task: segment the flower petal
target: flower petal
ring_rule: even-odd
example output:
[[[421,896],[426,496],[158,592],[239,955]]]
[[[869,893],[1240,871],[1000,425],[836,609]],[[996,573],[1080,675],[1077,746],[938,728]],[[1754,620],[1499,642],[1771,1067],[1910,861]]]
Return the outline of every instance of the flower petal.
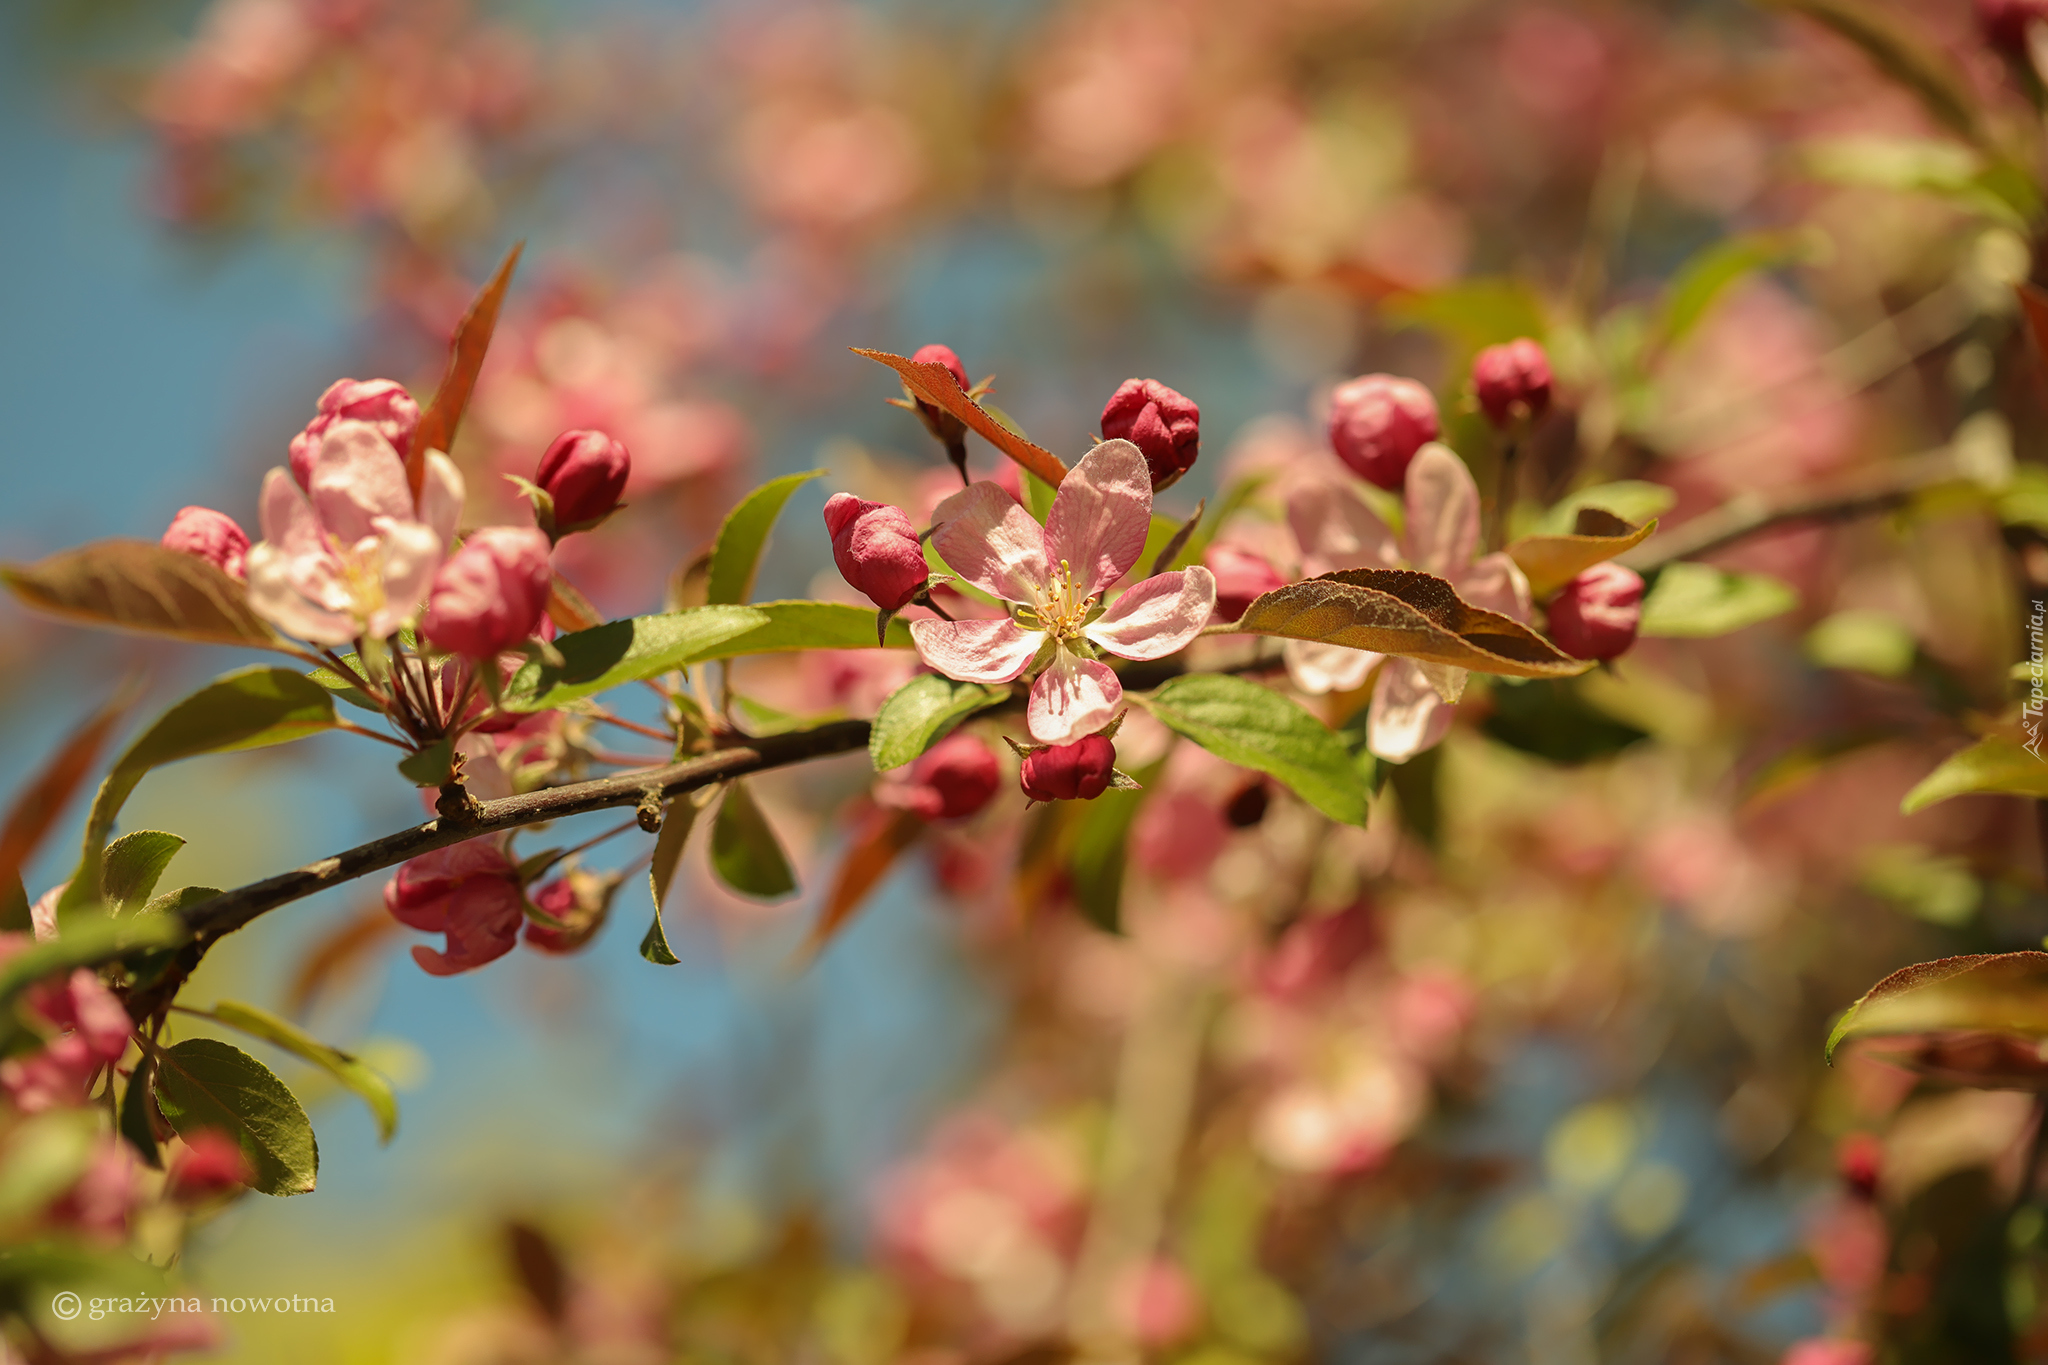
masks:
[[[1402,762],[1438,744],[1448,732],[1455,708],[1444,703],[1433,684],[1414,660],[1399,658],[1389,660],[1376,685],[1368,714],[1368,749],[1379,757],[1392,762]]]
[[[443,559],[440,538],[423,523],[378,517],[374,524],[375,534],[381,539],[382,605],[370,614],[366,625],[369,634],[382,638],[395,633],[415,616]]]
[[[911,620],[909,627],[915,647],[927,665],[950,678],[961,681],[995,683],[1015,680],[1029,665],[1044,641],[1044,632],[1024,631],[1006,619],[953,621]]]
[[[1506,553],[1496,552],[1477,559],[1465,573],[1451,577],[1453,584],[1460,596],[1473,605],[1500,613],[1527,624],[1532,620],[1532,595],[1526,576]]]
[[[1297,688],[1312,695],[1351,691],[1363,685],[1373,668],[1384,656],[1378,653],[1342,646],[1290,639],[1284,642],[1282,655],[1291,679]]]
[[[1063,648],[1032,685],[1027,703],[1027,723],[1032,738],[1043,745],[1066,744],[1100,730],[1113,719],[1124,694],[1115,672],[1099,662],[1081,659]]]
[[[945,499],[934,511],[931,543],[948,567],[969,583],[1004,600],[1028,605],[1036,603],[1053,577],[1052,562],[1047,553],[1045,531],[1009,493],[993,482],[982,480]]]
[[[1350,486],[1334,483],[1305,486],[1290,496],[1286,516],[1302,552],[1304,574],[1316,575],[1339,569],[1363,567],[1398,567],[1402,560],[1397,539],[1385,523]]]
[[[465,495],[465,484],[459,469],[448,456],[437,450],[427,453],[425,476],[418,504],[417,518],[433,530],[444,548],[454,544]]]
[[[1480,496],[1470,473],[1456,454],[1440,443],[1427,444],[1417,453],[1407,472],[1405,488],[1406,523],[1404,536],[1409,566],[1446,579],[1463,572],[1472,561],[1480,542]]]
[[[326,553],[326,543],[310,503],[286,470],[274,467],[265,475],[259,498],[259,517],[264,540],[288,556],[296,557],[311,553]]]
[[[1085,628],[1084,635],[1110,652],[1133,661],[1157,659],[1180,650],[1200,633],[1215,606],[1216,592],[1214,577],[1206,567],[1196,565],[1188,569],[1155,575],[1126,590],[1099,619]]]
[[[251,548],[245,562],[249,601],[253,611],[288,634],[316,644],[339,645],[355,639],[359,628],[350,616],[323,609],[300,593],[293,580],[293,559],[283,551],[266,541]]]
[[[381,516],[408,521],[417,519],[402,460],[382,433],[370,424],[354,420],[338,422],[328,429],[315,453],[308,480],[308,495],[321,527],[344,544],[352,544],[371,534],[373,521]]]
[[[1123,577],[1140,559],[1150,526],[1152,501],[1151,474],[1143,454],[1128,440],[1100,442],[1080,460],[1061,483],[1048,518],[1045,537],[1049,558],[1069,564],[1083,595],[1097,595]]]

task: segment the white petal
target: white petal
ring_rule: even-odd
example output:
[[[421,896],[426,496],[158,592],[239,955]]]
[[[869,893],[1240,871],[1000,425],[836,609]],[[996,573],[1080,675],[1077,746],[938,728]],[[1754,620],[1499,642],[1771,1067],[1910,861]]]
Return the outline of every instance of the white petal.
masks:
[[[1067,744],[1100,730],[1113,719],[1124,694],[1116,673],[1098,661],[1083,660],[1061,648],[1052,663],[1032,684],[1027,705],[1027,725],[1032,738],[1042,744]]]
[[[1532,618],[1532,596],[1526,577],[1510,557],[1501,551],[1478,558],[1463,575],[1454,575],[1452,581],[1460,596],[1473,605],[1502,614],[1526,624]]]
[[[305,598],[292,583],[291,560],[280,550],[266,541],[251,548],[245,562],[250,608],[288,634],[317,644],[338,645],[352,641],[359,632],[354,620],[345,614],[325,610]]]
[[[992,482],[982,480],[950,496],[934,510],[931,543],[948,567],[972,585],[1004,600],[1028,605],[1035,604],[1053,577],[1052,561],[1047,554],[1044,530],[1008,492]]]
[[[1005,618],[954,621],[916,620],[908,623],[915,648],[928,666],[955,680],[988,683],[1009,682],[1022,674],[1036,655],[1046,637],[1041,631],[1024,631]]]
[[[1391,530],[1351,487],[1333,483],[1301,487],[1290,497],[1287,509],[1288,521],[1302,552],[1304,572],[1314,575],[1338,569],[1364,567],[1398,567],[1401,561],[1400,549]]]
[[[1200,633],[1214,609],[1216,594],[1214,577],[1206,567],[1196,565],[1184,570],[1156,575],[1124,591],[1099,619],[1086,627],[1083,634],[1110,652],[1130,660],[1159,659],[1182,649]]]
[[[465,494],[465,485],[460,471],[447,455],[434,450],[426,455],[424,480],[418,504],[418,518],[434,532],[443,547],[454,545]]]
[[[1351,691],[1363,685],[1372,670],[1384,656],[1375,652],[1290,638],[1283,644],[1283,658],[1294,686],[1311,695]]]
[[[1447,579],[1464,572],[1473,559],[1480,543],[1480,500],[1476,485],[1462,460],[1446,446],[1432,442],[1418,452],[1406,473],[1405,492],[1406,520],[1404,536],[1410,567]]]
[[[1449,730],[1455,708],[1443,702],[1419,665],[1411,659],[1391,659],[1379,675],[1368,714],[1368,748],[1376,755],[1392,762],[1403,762],[1440,742]]]
[[[1050,559],[1068,563],[1084,596],[1097,595],[1122,578],[1139,560],[1151,525],[1152,492],[1150,470],[1141,451],[1127,440],[1102,441],[1087,453],[1061,482],[1048,518],[1045,539]]]
[[[434,532],[420,522],[378,517],[374,527],[381,541],[381,564],[384,600],[380,609],[371,613],[366,626],[369,633],[381,639],[395,633],[417,614],[443,558],[441,542]]]
[[[352,420],[335,423],[323,436],[309,472],[308,495],[321,527],[344,544],[351,544],[373,533],[373,523],[379,516],[414,521],[414,507],[402,460],[382,433],[368,423]]]

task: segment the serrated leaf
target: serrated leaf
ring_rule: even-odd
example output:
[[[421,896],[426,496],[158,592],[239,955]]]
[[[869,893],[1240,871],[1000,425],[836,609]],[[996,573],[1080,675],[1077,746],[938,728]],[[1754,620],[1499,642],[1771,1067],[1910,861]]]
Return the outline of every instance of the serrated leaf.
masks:
[[[733,890],[755,899],[780,900],[795,894],[797,885],[782,847],[744,780],[729,783],[712,826],[711,863],[721,881]]]
[[[336,1081],[362,1098],[377,1123],[381,1143],[388,1144],[396,1134],[399,1114],[395,1094],[389,1080],[355,1056],[314,1038],[296,1025],[263,1009],[226,999],[216,1004],[212,1013],[220,1022],[273,1044],[328,1072]]]
[[[187,843],[181,836],[161,831],[136,831],[116,840],[107,847],[102,862],[102,897],[117,914],[129,913],[146,906],[158,881],[174,856]]]
[[[0,830],[0,875],[12,896],[18,893],[21,903],[19,928],[28,928],[28,896],[21,884],[21,871],[94,764],[109,734],[134,702],[135,688],[125,687],[62,741],[30,783],[19,792]]]
[[[955,416],[1025,470],[1056,488],[1066,476],[1066,467],[1056,456],[1005,426],[962,390],[948,367],[935,362],[922,363],[882,351],[854,347],[854,352],[883,364],[896,371],[912,394]]]
[[[0,568],[0,578],[28,606],[54,615],[91,624],[206,643],[283,648],[283,639],[248,606],[245,586],[205,560],[145,541],[105,540],[55,554],[32,565]]]
[[[619,685],[653,677],[692,662],[708,649],[766,624],[769,618],[756,607],[717,605],[631,618],[560,636],[553,642],[565,662],[559,669],[540,660],[528,660],[505,686],[502,701],[507,710],[526,712],[551,709]]]
[[[407,477],[415,501],[419,498],[424,484],[427,452],[450,450],[492,338],[499,312],[525,243],[515,243],[458,324],[451,339],[449,359],[433,399],[420,418],[407,453]]]
[[[925,674],[915,677],[891,694],[879,709],[870,733],[869,752],[876,772],[888,771],[914,761],[971,715],[1007,699],[1013,689],[1007,684],[992,685],[958,682],[937,674]]]
[[[1644,598],[1638,633],[1645,637],[1705,638],[1727,634],[1793,610],[1799,599],[1794,588],[1768,575],[1727,571],[1696,562],[1680,562],[1664,566]]]
[[[1972,794],[2009,794],[2048,799],[2048,764],[2016,739],[1995,734],[1947,758],[1908,792],[1901,802],[1902,813],[1911,814],[1954,797]]]
[[[255,1175],[252,1187],[265,1194],[284,1196],[309,1192],[315,1187],[318,1163],[317,1142],[305,1111],[288,1087],[267,1067],[232,1045],[210,1038],[191,1038],[160,1052],[156,1096],[160,1112],[172,1128],[188,1141],[206,1128],[218,1130],[237,1142]]]
[[[751,595],[761,556],[775,522],[790,496],[803,484],[822,475],[827,471],[813,470],[772,480],[749,493],[726,518],[713,547],[705,600],[709,605],[743,603]]]
[[[818,953],[852,918],[871,890],[880,882],[903,851],[915,843],[926,822],[912,812],[877,809],[851,839],[819,917],[807,939],[806,952]]]
[[[1542,601],[1587,569],[1618,556],[1647,539],[1658,527],[1654,518],[1637,527],[1600,508],[1588,506],[1579,509],[1571,533],[1560,535],[1539,534],[1520,537],[1507,547],[1507,553],[1522,570],[1529,583],[1532,596]]]
[[[59,904],[63,911],[99,900],[103,851],[120,808],[144,775],[156,767],[194,756],[259,748],[289,742],[333,728],[336,722],[331,694],[301,674],[282,667],[256,666],[227,674],[172,707],[128,747],[101,785],[88,819],[79,864]]]
[[[118,1130],[146,1165],[154,1169],[161,1169],[162,1163],[151,1114],[152,1101],[148,1092],[156,1063],[145,1054],[134,1068],[124,1091],[118,1118]]]
[[[1272,776],[1332,819],[1362,827],[1367,819],[1367,798],[1355,765],[1342,740],[1313,715],[1288,698],[1255,682],[1231,675],[1192,674],[1171,680],[1149,696],[1133,696],[1162,723],[1222,759]]]
[[[1538,634],[1511,618],[1464,603],[1448,582],[1420,571],[1354,568],[1279,588],[1256,599],[1231,631],[1335,644],[1490,673],[1521,677],[1562,677],[1585,672],[1592,664],[1567,656]]]
[[[1830,1060],[1839,1044],[1850,1037],[1952,1030],[1983,1030],[2021,1034],[2035,1038],[2048,1037],[2048,952],[2028,951],[2008,953],[1958,956],[1909,966],[1882,979],[1844,1013],[1829,1035],[1824,1053]]]
[[[676,965],[680,960],[669,946],[665,933],[664,914],[675,875],[701,807],[697,793],[684,793],[670,800],[657,840],[650,866],[650,889],[654,910],[653,918],[640,946],[640,956],[659,965]]]
[[[778,653],[812,649],[877,649],[876,612],[872,608],[839,603],[797,600],[750,604],[748,610],[759,612],[765,619],[758,626],[710,645],[693,657],[695,662],[768,653]],[[907,620],[893,616],[886,626],[885,642],[880,647],[900,649],[913,648]]]

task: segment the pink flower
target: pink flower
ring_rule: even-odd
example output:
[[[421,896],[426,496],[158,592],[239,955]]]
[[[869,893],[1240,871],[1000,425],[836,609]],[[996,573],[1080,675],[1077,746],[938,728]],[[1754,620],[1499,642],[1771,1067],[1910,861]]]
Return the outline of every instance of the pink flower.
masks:
[[[928,819],[962,819],[980,812],[994,796],[1002,780],[999,762],[987,744],[973,735],[957,732],[938,743],[909,766],[906,780],[891,784],[877,793],[877,800],[894,807],[909,810]]]
[[[1116,1313],[1126,1331],[1142,1346],[1158,1351],[1195,1331],[1202,1317],[1202,1304],[1197,1289],[1187,1272],[1170,1260],[1157,1258],[1128,1269],[1116,1282],[1112,1296]]]
[[[832,538],[834,561],[847,582],[870,598],[881,610],[893,612],[908,604],[925,586],[930,574],[916,531],[905,514],[892,505],[866,501],[843,491],[827,501],[823,517]]]
[[[1853,1340],[1813,1338],[1796,1343],[1784,1354],[1781,1365],[1872,1365],[1876,1357],[1874,1350],[1869,1344]]]
[[[130,1215],[140,1200],[138,1164],[126,1141],[108,1134],[97,1142],[82,1174],[71,1188],[49,1208],[50,1221],[101,1242],[117,1242],[126,1236]]]
[[[445,455],[430,452],[422,494],[416,507],[401,458],[375,426],[350,419],[328,427],[308,465],[304,490],[282,469],[273,469],[265,478],[260,501],[264,540],[249,551],[246,562],[252,608],[286,632],[317,644],[340,645],[364,636],[388,637],[413,618],[453,537],[463,498],[462,477]]]
[[[236,580],[244,578],[244,560],[251,544],[247,535],[233,519],[218,511],[200,506],[187,506],[180,509],[161,539],[163,547],[205,559]]]
[[[1640,622],[1644,582],[1634,571],[1610,561],[1595,565],[1575,577],[1546,608],[1552,640],[1566,653],[1580,659],[1612,659],[1626,652],[1635,642]]]
[[[170,1173],[170,1194],[180,1202],[200,1202],[235,1192],[252,1182],[255,1174],[247,1158],[235,1140],[218,1129],[201,1129],[185,1140],[186,1151],[172,1163]]]
[[[1474,393],[1483,412],[1496,427],[1504,427],[1520,417],[1540,417],[1551,402],[1553,377],[1547,355],[1538,343],[1527,337],[1481,350],[1473,364]]]
[[[362,421],[374,428],[402,459],[409,454],[411,439],[420,418],[420,408],[400,384],[388,379],[361,381],[344,378],[331,385],[318,400],[318,415],[291,442],[288,454],[292,475],[302,488],[311,489],[310,479],[320,446],[328,431],[342,421]]]
[[[1371,374],[1339,384],[1330,397],[1329,437],[1332,447],[1343,462],[1369,482],[1386,489],[1401,488],[1408,465],[1422,447],[1438,438],[1440,427],[1437,405],[1429,390],[1414,380],[1385,374]]]
[[[1126,439],[1138,447],[1147,461],[1155,492],[1177,480],[1196,462],[1199,445],[1199,407],[1191,400],[1153,379],[1127,379],[1108,400],[1101,414],[1101,432],[1106,439]]]
[[[1976,0],[1975,8],[1977,23],[1987,45],[2024,59],[2027,53],[2027,31],[2033,23],[2048,20],[2048,0]]]
[[[1216,613],[1226,621],[1237,621],[1259,596],[1286,585],[1287,581],[1263,556],[1228,543],[1216,543],[1207,547],[1203,559],[1216,581]]]
[[[486,659],[519,646],[536,632],[543,618],[552,582],[549,538],[536,528],[486,527],[471,533],[458,551],[443,563],[435,576],[420,630],[436,648],[473,659]]]
[[[911,622],[912,639],[927,665],[956,680],[992,683],[1015,680],[1029,669],[1048,643],[1052,656],[1032,685],[1026,712],[1030,734],[1042,744],[1062,744],[1101,729],[1114,717],[1123,697],[1117,674],[1093,657],[1096,647],[1134,661],[1162,658],[1181,649],[1200,632],[1215,604],[1215,581],[1201,565],[1153,576],[1127,589],[1098,616],[1102,595],[1131,569],[1141,555],[1150,523],[1152,488],[1145,456],[1129,441],[1111,440],[1095,446],[1068,474],[1057,493],[1046,526],[1040,527],[1011,495],[992,482],[977,482],[936,508],[932,543],[946,563],[968,583],[1016,607],[1015,619]]]
[[[631,458],[624,444],[601,431],[573,430],[562,433],[546,448],[535,475],[534,483],[549,494],[553,502],[552,518],[546,529],[553,538],[594,527],[616,511],[631,471]]]
[[[399,921],[417,930],[447,935],[446,954],[418,945],[411,950],[416,963],[432,975],[450,975],[483,965],[513,950],[524,918],[524,902],[516,868],[502,835],[475,839],[408,860],[384,889],[385,906]]]
[[[1103,734],[1090,734],[1076,741],[1033,750],[1024,757],[1020,771],[1020,786],[1031,801],[1092,800],[1108,788],[1113,777],[1115,754],[1113,742]]]
[[[1847,1187],[1864,1200],[1874,1198],[1881,1178],[1884,1161],[1883,1143],[1872,1133],[1856,1132],[1846,1136],[1836,1146],[1836,1164],[1838,1173]]]
[[[0,1085],[21,1111],[29,1113],[81,1103],[91,1079],[106,1065],[120,1059],[127,1047],[133,1026],[124,1007],[91,970],[79,968],[62,980],[40,983],[28,993],[29,1012],[60,1032],[39,1051],[0,1062]]]
[[[1447,580],[1466,602],[1526,622],[1532,613],[1526,577],[1506,554],[1498,552],[1475,558],[1480,542],[1479,491],[1463,463],[1446,447],[1432,442],[1413,457],[1405,482],[1405,531],[1399,540],[1350,488],[1340,485],[1304,488],[1289,501],[1289,521],[1303,552],[1305,573],[1319,574],[1350,567],[1398,567],[1401,563]],[[1439,743],[1449,729],[1455,696],[1462,690],[1466,670],[1400,658],[1386,658],[1373,694],[1368,720],[1368,748],[1380,757],[1398,763]],[[1312,694],[1359,688],[1383,656],[1367,651],[1290,639],[1283,653],[1295,685]]]

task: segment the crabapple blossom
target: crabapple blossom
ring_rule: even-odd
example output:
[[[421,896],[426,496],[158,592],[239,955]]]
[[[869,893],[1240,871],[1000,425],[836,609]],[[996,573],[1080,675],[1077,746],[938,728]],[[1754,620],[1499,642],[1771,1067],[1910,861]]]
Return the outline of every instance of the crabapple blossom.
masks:
[[[899,611],[924,589],[930,574],[916,531],[903,511],[891,505],[866,501],[844,491],[828,500],[823,515],[832,540],[834,560],[844,579],[886,612]]]
[[[142,1198],[137,1158],[126,1142],[109,1134],[98,1138],[82,1173],[68,1191],[51,1205],[48,1216],[52,1223],[74,1230],[93,1240],[108,1243],[118,1242],[126,1236],[131,1215]]]
[[[1302,550],[1304,572],[1316,575],[1344,568],[1409,566],[1447,580],[1464,601],[1526,623],[1532,614],[1529,587],[1520,569],[1504,552],[1475,557],[1480,544],[1480,502],[1477,488],[1463,462],[1444,445],[1431,443],[1416,454],[1405,479],[1405,532],[1398,539],[1351,488],[1338,484],[1300,489],[1288,504],[1289,523]],[[1399,763],[1439,743],[1448,731],[1454,704],[1444,698],[1461,690],[1466,670],[1386,657],[1373,693],[1368,719],[1368,747],[1376,756]],[[1289,639],[1283,653],[1294,684],[1310,693],[1344,692],[1362,686],[1383,655],[1341,646]]]
[[[1009,682],[1024,674],[1049,644],[1052,654],[1030,688],[1026,720],[1032,737],[1043,744],[1063,744],[1107,726],[1122,701],[1122,686],[1114,672],[1093,657],[1097,648],[1133,661],[1162,658],[1180,650],[1200,632],[1215,604],[1215,578],[1202,565],[1156,575],[1129,587],[1098,615],[1105,593],[1137,563],[1151,522],[1152,481],[1143,454],[1129,441],[1111,440],[1095,446],[1063,480],[1043,528],[1006,490],[991,482],[976,482],[936,508],[932,543],[946,563],[967,582],[1013,606],[1013,619],[911,622],[912,639],[926,664],[956,681]]]
[[[339,645],[363,636],[387,638],[414,617],[454,536],[463,498],[462,476],[444,454],[429,452],[422,491],[415,504],[402,459],[376,426],[349,419],[327,427],[308,465],[303,487],[282,469],[273,469],[264,480],[260,503],[263,538],[245,559],[252,608],[288,633],[318,644]]]
[[[1440,435],[1440,423],[1436,401],[1428,389],[1414,380],[1386,374],[1370,374],[1339,384],[1332,394],[1328,428],[1331,445],[1340,459],[1363,479],[1387,490],[1400,488],[1409,465],[1417,452]]]
[[[569,533],[592,528],[615,512],[631,472],[631,456],[623,443],[599,430],[570,430],[556,437],[544,452],[534,478],[534,484],[549,495],[553,506],[545,528],[554,540]]]
[[[1109,788],[1114,776],[1115,751],[1113,741],[1099,733],[1085,736],[1077,741],[1032,750],[1024,756],[1020,771],[1020,786],[1031,801],[1092,800]]]
[[[481,966],[513,950],[524,918],[524,900],[516,866],[504,836],[488,836],[441,849],[404,862],[384,890],[384,903],[392,915],[410,928],[447,935],[446,953],[417,945],[411,950],[415,961],[430,974],[446,976]]]
[[[361,421],[373,427],[403,460],[409,453],[411,440],[421,415],[417,404],[399,383],[386,379],[360,381],[344,378],[331,385],[319,398],[317,415],[290,443],[288,460],[293,476],[302,488],[310,489],[310,478],[317,453],[328,431],[343,421]]]
[[[1104,438],[1130,440],[1143,454],[1150,470],[1154,492],[1179,479],[1198,459],[1200,408],[1191,400],[1155,380],[1134,378],[1124,381],[1105,404],[1099,421]]]
[[[473,659],[486,659],[517,647],[535,633],[543,619],[552,581],[549,537],[533,528],[489,527],[472,532],[459,550],[443,563],[435,576],[420,629],[425,638],[439,649]]]
[[[905,780],[886,787],[878,793],[878,801],[932,819],[962,819],[980,812],[994,796],[1001,782],[1000,764],[986,742],[970,734],[956,731],[910,764]]]
[[[1482,411],[1496,427],[1504,427],[1521,416],[1537,417],[1547,410],[1551,400],[1553,379],[1550,364],[1542,346],[1528,337],[1482,349],[1474,361],[1472,373],[1475,397]]]
[[[205,559],[233,578],[242,579],[245,575],[244,564],[251,543],[246,533],[230,516],[215,510],[195,505],[181,508],[161,538],[163,547]]]
[[[1223,620],[1232,621],[1238,620],[1258,597],[1285,585],[1288,581],[1261,555],[1229,543],[1214,543],[1205,550],[1203,560],[1215,579],[1217,596],[1216,611]]]
[[[185,1139],[185,1150],[170,1166],[170,1192],[182,1202],[201,1202],[236,1191],[252,1182],[255,1175],[248,1159],[234,1139],[217,1128],[203,1128]]]
[[[1575,658],[1603,660],[1618,657],[1634,645],[1640,622],[1645,581],[1631,569],[1610,561],[1592,566],[1573,579],[1548,605],[1547,616],[1551,637],[1561,650]]]

